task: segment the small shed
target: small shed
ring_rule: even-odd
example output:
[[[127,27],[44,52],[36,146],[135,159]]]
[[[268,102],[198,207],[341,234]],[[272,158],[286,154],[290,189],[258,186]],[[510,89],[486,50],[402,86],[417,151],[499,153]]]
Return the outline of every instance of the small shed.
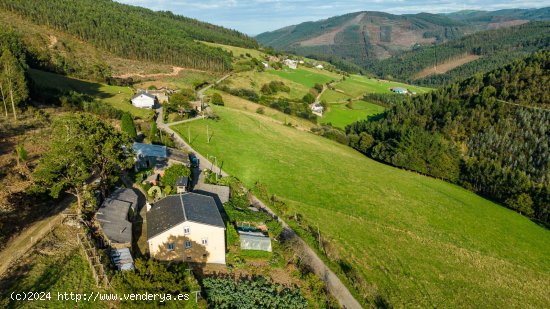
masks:
[[[223,209],[223,204],[229,201],[230,197],[230,187],[226,186],[215,185],[202,183],[197,183],[193,189],[194,192],[200,194],[213,197],[217,205],[219,210],[222,211]]]
[[[184,176],[180,177],[179,177],[176,182],[176,189],[178,194],[187,192],[187,190],[189,183],[189,178]]]
[[[240,240],[241,244],[241,250],[255,250],[271,252],[272,248],[271,241],[269,237],[260,232],[253,232],[239,231]]]
[[[111,259],[113,263],[119,271],[134,270],[134,261],[130,251],[129,248],[120,248],[116,249],[111,250]]]

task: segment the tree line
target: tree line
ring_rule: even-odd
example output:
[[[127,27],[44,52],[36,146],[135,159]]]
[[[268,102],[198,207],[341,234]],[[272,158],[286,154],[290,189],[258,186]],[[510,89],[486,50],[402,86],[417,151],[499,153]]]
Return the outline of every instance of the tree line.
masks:
[[[550,51],[541,51],[527,58],[516,61],[500,69],[484,74],[478,74],[459,83],[455,83],[427,94],[410,97],[406,96],[392,96],[386,98],[384,104],[391,106],[382,116],[353,123],[346,128],[347,142],[353,147],[373,158],[394,165],[451,181],[498,201],[523,214],[550,224],[550,115],[548,90],[550,71]]]
[[[210,70],[223,71],[231,69],[231,58],[229,54],[221,49],[208,46],[196,40],[213,42],[253,48],[257,47],[257,43],[251,38],[236,31],[176,15],[169,12],[154,12],[147,9],[121,4],[108,0],[54,0],[45,2],[28,0],[0,0],[0,7],[20,15],[37,24],[45,25],[73,35],[98,47],[111,52],[116,55],[127,58]]]

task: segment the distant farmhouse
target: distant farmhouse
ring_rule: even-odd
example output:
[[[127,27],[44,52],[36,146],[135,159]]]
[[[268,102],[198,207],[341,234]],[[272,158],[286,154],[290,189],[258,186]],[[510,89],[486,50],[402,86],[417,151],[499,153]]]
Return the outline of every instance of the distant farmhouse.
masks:
[[[324,69],[324,66],[321,64],[319,64],[315,66],[315,68],[320,69]]]
[[[311,111],[315,114],[321,116],[323,116],[322,115],[324,111],[324,107],[319,103],[312,103],[310,106]]]
[[[158,101],[156,95],[146,92],[141,92],[136,94],[131,100],[133,106],[140,108],[149,109],[153,109],[156,105]]]
[[[391,91],[395,93],[402,94],[407,94],[408,92],[408,90],[404,88],[400,87],[394,87],[389,89],[391,90]]]
[[[195,193],[188,192],[181,194],[168,196],[155,203],[147,213],[147,239],[151,256],[157,260],[166,261],[184,261],[192,263],[202,263],[225,264],[225,226],[215,201],[213,197]]]
[[[298,61],[290,59],[286,59],[282,62],[291,69],[297,69]]]

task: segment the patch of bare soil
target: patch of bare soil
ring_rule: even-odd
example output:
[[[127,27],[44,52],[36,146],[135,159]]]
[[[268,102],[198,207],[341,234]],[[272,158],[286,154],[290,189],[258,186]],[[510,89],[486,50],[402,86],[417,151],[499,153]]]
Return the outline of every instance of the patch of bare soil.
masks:
[[[365,13],[361,13],[352,19],[341,26],[331,31],[310,39],[299,42],[301,46],[313,46],[326,45],[330,45],[334,44],[335,40],[335,36],[340,32],[344,30],[347,26],[358,24],[362,20]]]
[[[27,190],[32,184],[31,172],[36,165],[41,154],[45,151],[49,134],[48,124],[37,121],[31,117],[24,117],[15,122],[11,120],[4,121],[0,127],[0,189],[0,243],[1,250],[8,240],[33,222],[40,219],[49,209],[40,195],[29,194]],[[27,153],[27,160],[18,164],[15,148],[21,144]]]
[[[437,67],[430,67],[426,68],[415,75],[413,79],[420,79],[431,75],[440,74],[446,73],[448,71],[465,64],[480,58],[480,56],[476,55],[469,54],[465,54],[458,57],[448,60],[442,64],[438,64]]]
[[[57,36],[49,34],[51,35],[48,35],[49,40],[49,44],[48,46],[49,48],[53,48],[58,42]]]

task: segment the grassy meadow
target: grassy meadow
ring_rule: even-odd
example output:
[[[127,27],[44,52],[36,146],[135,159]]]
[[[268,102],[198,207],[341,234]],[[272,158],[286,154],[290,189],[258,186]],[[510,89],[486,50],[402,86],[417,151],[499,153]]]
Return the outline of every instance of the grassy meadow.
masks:
[[[370,78],[358,75],[352,75],[345,80],[340,82],[334,85],[335,89],[339,89],[348,95],[355,98],[362,96],[367,93],[392,93],[390,88],[396,87],[400,87],[408,89],[417,93],[424,93],[431,90],[428,88],[415,86],[401,83],[388,81],[384,80],[380,80],[375,78]]]
[[[323,239],[328,241],[327,249],[333,267],[355,292],[362,303],[387,302],[395,307],[439,307],[550,308],[550,295],[547,289],[550,283],[550,231],[515,213],[455,185],[388,166],[371,160],[350,148],[312,134],[267,121],[258,115],[236,111],[230,108],[216,107],[220,121],[200,120],[172,127],[186,140],[189,127],[192,146],[203,154],[215,155],[225,170],[252,188],[257,180],[266,185],[269,191],[287,204],[290,212],[301,214],[312,226],[318,226]],[[206,125],[213,134],[210,143],[206,142]]]
[[[201,41],[201,43],[211,46],[216,47],[218,47],[224,50],[233,54],[233,57],[239,57],[244,56],[248,54],[253,57],[259,59],[263,59],[265,55],[264,53],[258,50],[227,45],[209,42],[207,42]]]
[[[343,128],[347,125],[359,120],[363,120],[369,116],[384,112],[384,107],[368,102],[362,100],[358,100],[351,103],[352,108],[349,108],[346,103],[341,103],[329,104],[329,108],[327,112],[325,112],[322,118],[318,118],[320,123],[331,123],[334,127]]]
[[[298,99],[302,99],[305,94],[309,91],[309,88],[298,82],[297,82],[265,72],[249,71],[240,72],[233,75],[225,81],[223,83],[233,88],[240,88],[251,89],[260,94],[261,87],[265,84],[267,84],[273,81],[281,81],[290,88],[290,92],[277,92],[274,96],[279,98]]]
[[[316,83],[320,84],[324,84],[331,81],[341,79],[340,75],[324,70],[313,69],[300,67],[296,69],[290,69],[285,67],[281,70],[270,70],[266,71],[266,72],[303,85],[307,87],[308,89],[313,87]]]
[[[55,89],[62,91],[67,91],[71,90],[89,95],[120,110],[128,112],[134,116],[143,119],[152,117],[153,111],[132,106],[130,100],[133,94],[133,90],[128,87],[113,86],[94,82],[71,78],[57,74],[42,71],[33,69],[29,69],[30,77],[39,87]]]

